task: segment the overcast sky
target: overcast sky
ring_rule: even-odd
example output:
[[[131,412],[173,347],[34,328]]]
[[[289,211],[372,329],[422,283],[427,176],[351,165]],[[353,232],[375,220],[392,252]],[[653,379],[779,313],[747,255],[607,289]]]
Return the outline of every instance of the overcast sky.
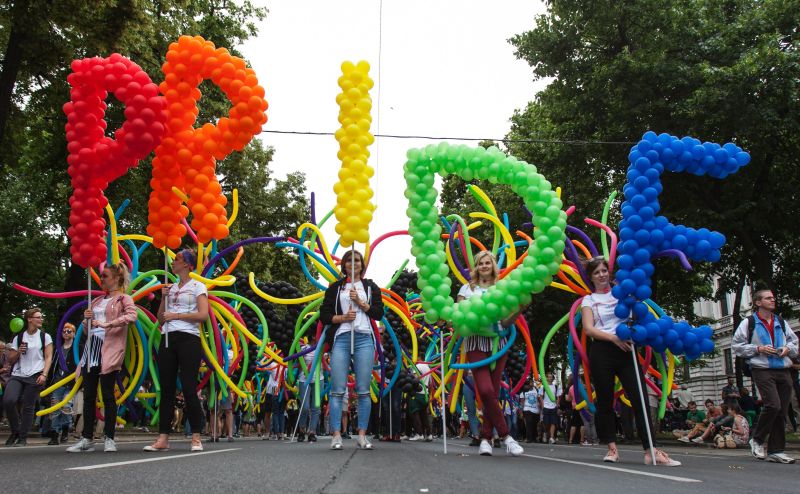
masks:
[[[270,11],[259,27],[259,35],[241,48],[257,73],[269,103],[268,121],[259,139],[276,149],[271,167],[277,178],[298,170],[305,173],[308,192],[315,192],[318,219],[334,207],[336,199],[332,189],[341,165],[337,158],[338,143],[333,136],[275,134],[268,131],[333,132],[338,129],[336,96],[340,91],[337,82],[342,61],[366,60],[371,64],[370,77],[376,82],[371,94],[373,102],[371,133],[378,134],[471,138],[502,138],[508,131],[513,110],[523,108],[545,84],[533,81],[531,67],[516,58],[508,38],[533,28],[535,15],[545,12],[541,1],[479,1],[383,0],[382,13],[380,0],[323,1],[319,0],[256,0]],[[384,233],[408,228],[402,170],[407,149],[440,142],[439,140],[376,138],[369,164],[377,171],[371,182],[377,209],[369,230],[372,240]],[[383,286],[411,252],[408,237],[398,237],[381,243],[370,264],[369,276]],[[333,216],[323,231],[330,248],[336,240]]]

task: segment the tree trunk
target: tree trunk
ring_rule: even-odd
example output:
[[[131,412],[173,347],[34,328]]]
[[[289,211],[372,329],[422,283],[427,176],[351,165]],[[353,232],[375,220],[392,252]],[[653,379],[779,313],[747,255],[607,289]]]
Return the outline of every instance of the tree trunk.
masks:
[[[0,146],[5,136],[5,129],[11,110],[13,93],[15,85],[23,59],[22,53],[24,44],[27,42],[26,21],[29,9],[29,0],[18,0],[13,5],[10,18],[10,30],[9,37],[3,60],[2,70],[0,74]],[[0,172],[4,162],[0,161]]]

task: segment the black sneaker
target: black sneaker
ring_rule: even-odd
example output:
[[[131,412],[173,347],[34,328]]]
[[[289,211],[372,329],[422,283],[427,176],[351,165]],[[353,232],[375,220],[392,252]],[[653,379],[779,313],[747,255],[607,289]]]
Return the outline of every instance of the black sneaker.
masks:
[[[67,443],[69,438],[69,433],[68,429],[64,429],[66,430],[63,430],[60,438],[60,443]]]
[[[49,445],[59,445],[59,436],[58,432],[54,431],[49,432],[50,441],[46,444]]]
[[[482,442],[477,437],[473,437],[469,445],[469,446],[474,447],[480,446],[480,442]]]
[[[5,447],[10,447],[14,446],[19,439],[19,434],[17,433],[12,433],[7,439],[5,443]]]
[[[296,437],[297,437],[297,441],[300,442],[304,442],[305,440],[305,433],[301,431],[300,433],[299,431]]]
[[[317,438],[315,434],[311,433],[308,436],[308,442],[317,442]]]
[[[342,438],[347,439],[351,439],[351,435],[348,433],[343,433],[342,436]]]
[[[23,447],[27,446],[27,439],[25,438],[18,438],[14,444],[12,445],[15,447]]]

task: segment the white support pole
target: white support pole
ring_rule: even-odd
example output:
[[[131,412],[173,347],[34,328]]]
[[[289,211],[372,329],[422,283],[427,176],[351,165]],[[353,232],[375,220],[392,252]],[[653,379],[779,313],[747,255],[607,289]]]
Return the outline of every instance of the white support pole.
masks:
[[[445,366],[444,343],[444,330],[443,326],[440,330],[440,354],[441,364],[440,368],[441,374],[442,391],[441,398],[442,409],[441,409],[443,433],[443,454],[447,455],[447,441],[446,418],[446,401],[445,378]]]
[[[640,399],[647,437],[651,454],[651,459],[653,466],[657,465],[657,462],[654,445],[652,439],[650,424],[648,417],[648,405],[645,399],[645,397],[642,380],[637,359],[637,354],[635,344],[631,341],[632,349],[631,354],[632,356]]]

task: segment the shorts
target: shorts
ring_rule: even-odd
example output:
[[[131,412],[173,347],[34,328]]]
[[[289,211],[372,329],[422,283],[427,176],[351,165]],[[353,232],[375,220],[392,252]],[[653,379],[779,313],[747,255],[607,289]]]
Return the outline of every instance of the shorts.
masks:
[[[542,417],[542,421],[544,425],[558,425],[558,420],[559,422],[558,416],[557,409],[554,408],[552,409],[545,408]]]

